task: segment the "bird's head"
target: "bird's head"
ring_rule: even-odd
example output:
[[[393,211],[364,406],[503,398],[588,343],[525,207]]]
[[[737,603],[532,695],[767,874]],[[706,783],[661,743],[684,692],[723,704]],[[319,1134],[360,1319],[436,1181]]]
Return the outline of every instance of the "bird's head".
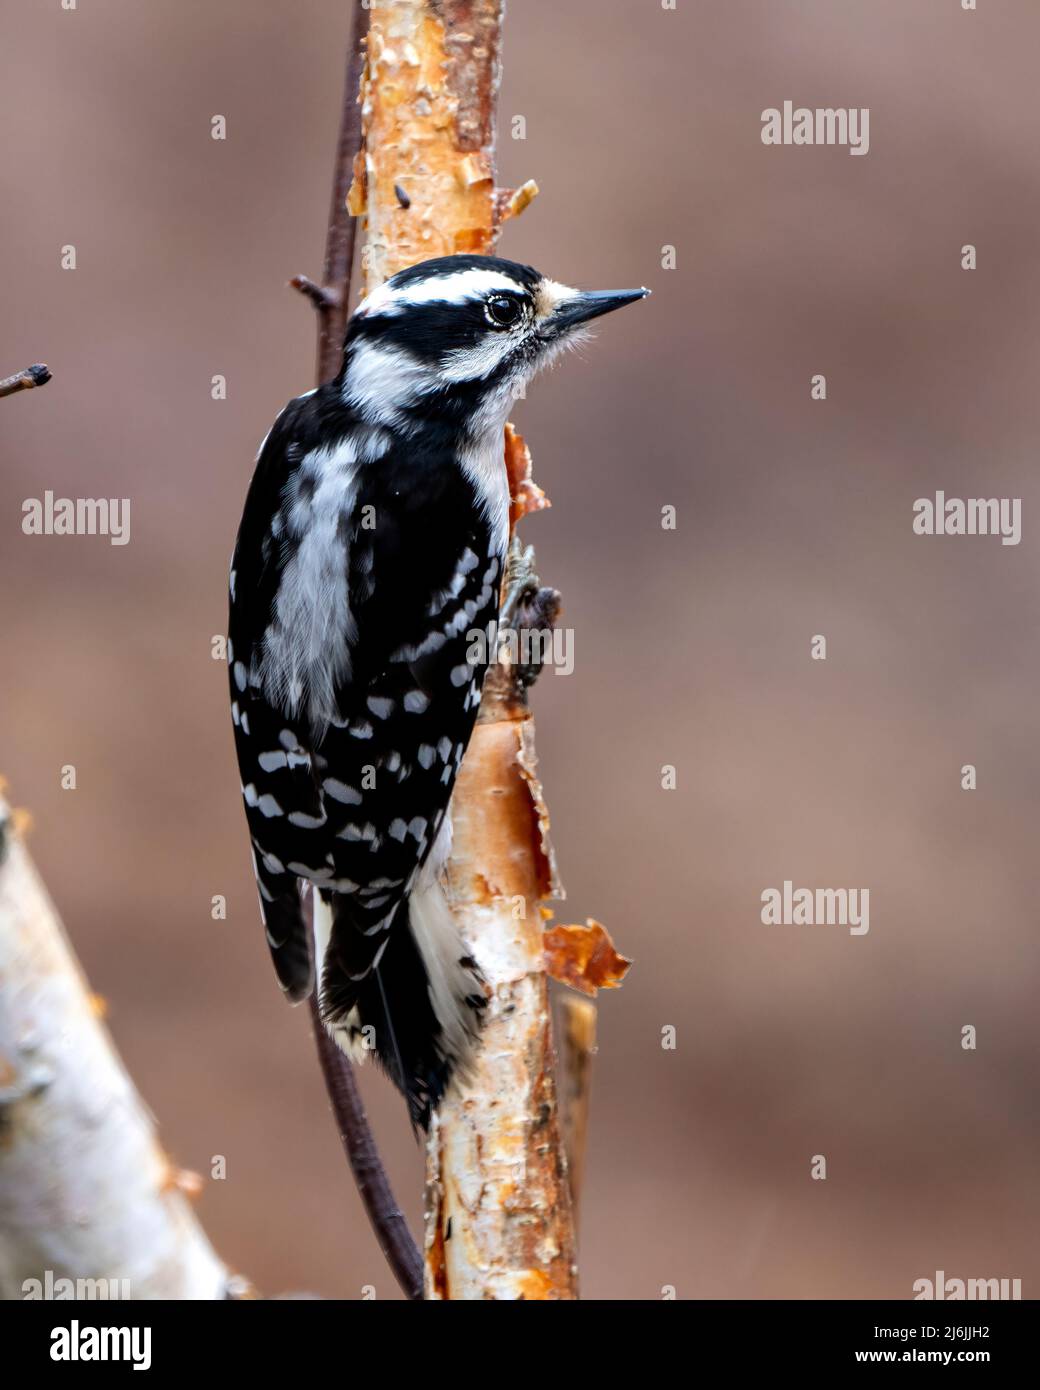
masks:
[[[530,377],[585,335],[589,321],[648,295],[646,288],[611,291],[582,291],[557,283],[528,266],[493,257],[458,255],[425,261],[396,274],[363,300],[349,323],[340,383],[344,399],[373,425],[419,426],[426,419],[445,416],[472,430],[499,428]]]

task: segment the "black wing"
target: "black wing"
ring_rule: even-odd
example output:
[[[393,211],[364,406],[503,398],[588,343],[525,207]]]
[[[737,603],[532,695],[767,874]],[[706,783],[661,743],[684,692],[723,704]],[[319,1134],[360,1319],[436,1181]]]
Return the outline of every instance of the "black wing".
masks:
[[[286,536],[284,514],[295,470],[341,426],[345,436],[354,423],[321,393],[287,406],[261,450],[233,561],[229,659],[236,741],[265,925],[279,980],[293,999],[304,998],[312,986],[308,940],[300,906],[299,879],[338,899],[338,960],[348,981],[360,982],[378,959],[400,906],[434,847],[475,719],[497,618],[502,556],[494,551],[470,484],[449,456],[410,456],[399,443],[359,470],[337,523],[345,545],[351,623],[345,651],[328,653],[339,675],[329,720],[315,720],[304,705],[273,696],[261,675],[264,641],[293,549]]]

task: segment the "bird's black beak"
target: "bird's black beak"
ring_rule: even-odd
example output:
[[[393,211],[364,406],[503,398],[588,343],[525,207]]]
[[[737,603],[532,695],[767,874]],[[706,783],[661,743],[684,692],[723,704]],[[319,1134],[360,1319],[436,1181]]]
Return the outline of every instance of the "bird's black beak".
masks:
[[[651,292],[645,288],[634,289],[580,292],[560,303],[552,315],[551,325],[554,330],[564,331],[648,296]]]

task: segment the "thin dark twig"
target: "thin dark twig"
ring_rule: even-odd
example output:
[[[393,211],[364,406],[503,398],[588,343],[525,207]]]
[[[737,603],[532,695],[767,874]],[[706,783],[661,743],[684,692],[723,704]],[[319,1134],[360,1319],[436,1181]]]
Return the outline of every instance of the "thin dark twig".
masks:
[[[52,375],[46,364],[35,364],[0,381],[0,398],[20,391],[44,385],[51,380]]]
[[[322,285],[318,284],[305,274],[298,274],[290,279],[289,286],[296,289],[309,298],[314,305],[319,311],[333,308],[339,305],[339,297],[336,292]]]
[[[423,1269],[421,1257],[392,1191],[369,1125],[352,1066],[320,1021],[316,990],[311,994],[311,1012],[317,1049],[325,1083],[346,1155],[381,1249],[403,1291],[409,1299],[419,1301],[423,1295]]]
[[[319,326],[317,371],[319,384],[332,379],[339,369],[346,327],[350,312],[349,294],[358,220],[347,212],[346,201],[352,180],[354,160],[361,143],[361,111],[358,96],[364,61],[364,38],[367,26],[366,8],[360,0],[354,0],[353,34],[346,67],[344,100],[336,158],[323,273],[323,288],[335,298],[318,306]]]
[[[407,1298],[421,1301],[423,1294],[423,1268],[420,1254],[393,1193],[364,1110],[351,1063],[320,1022],[317,984],[310,1005],[322,1074],[343,1146],[363,1203],[381,1249]],[[319,320],[317,378],[319,386],[337,374],[349,310],[349,299],[357,221],[347,213],[345,203],[361,138],[360,111],[357,99],[364,57],[365,8],[360,0],[355,0],[352,41],[346,71],[344,97],[326,249],[323,285],[317,285],[306,276],[296,276],[291,283],[314,302]]]

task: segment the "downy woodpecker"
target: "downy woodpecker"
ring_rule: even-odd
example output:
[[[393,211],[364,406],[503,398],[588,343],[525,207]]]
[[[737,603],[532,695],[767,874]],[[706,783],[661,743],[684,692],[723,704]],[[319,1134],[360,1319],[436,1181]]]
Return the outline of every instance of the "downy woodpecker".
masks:
[[[234,732],[265,932],[281,986],[293,1002],[309,996],[317,963],[320,1015],[339,1045],[353,1057],[373,1049],[423,1128],[453,1075],[464,1074],[486,1000],[476,964],[464,953],[439,877],[451,843],[450,796],[476,719],[487,662],[493,658],[510,518],[502,427],[526,380],[578,338],[590,320],[646,295],[646,289],[587,293],[558,284],[525,265],[473,254],[428,260],[394,276],[362,302],[348,324],[341,370],[334,380],[288,403],[260,448],[231,564],[228,651]],[[313,954],[300,893],[306,883],[314,890]]]

